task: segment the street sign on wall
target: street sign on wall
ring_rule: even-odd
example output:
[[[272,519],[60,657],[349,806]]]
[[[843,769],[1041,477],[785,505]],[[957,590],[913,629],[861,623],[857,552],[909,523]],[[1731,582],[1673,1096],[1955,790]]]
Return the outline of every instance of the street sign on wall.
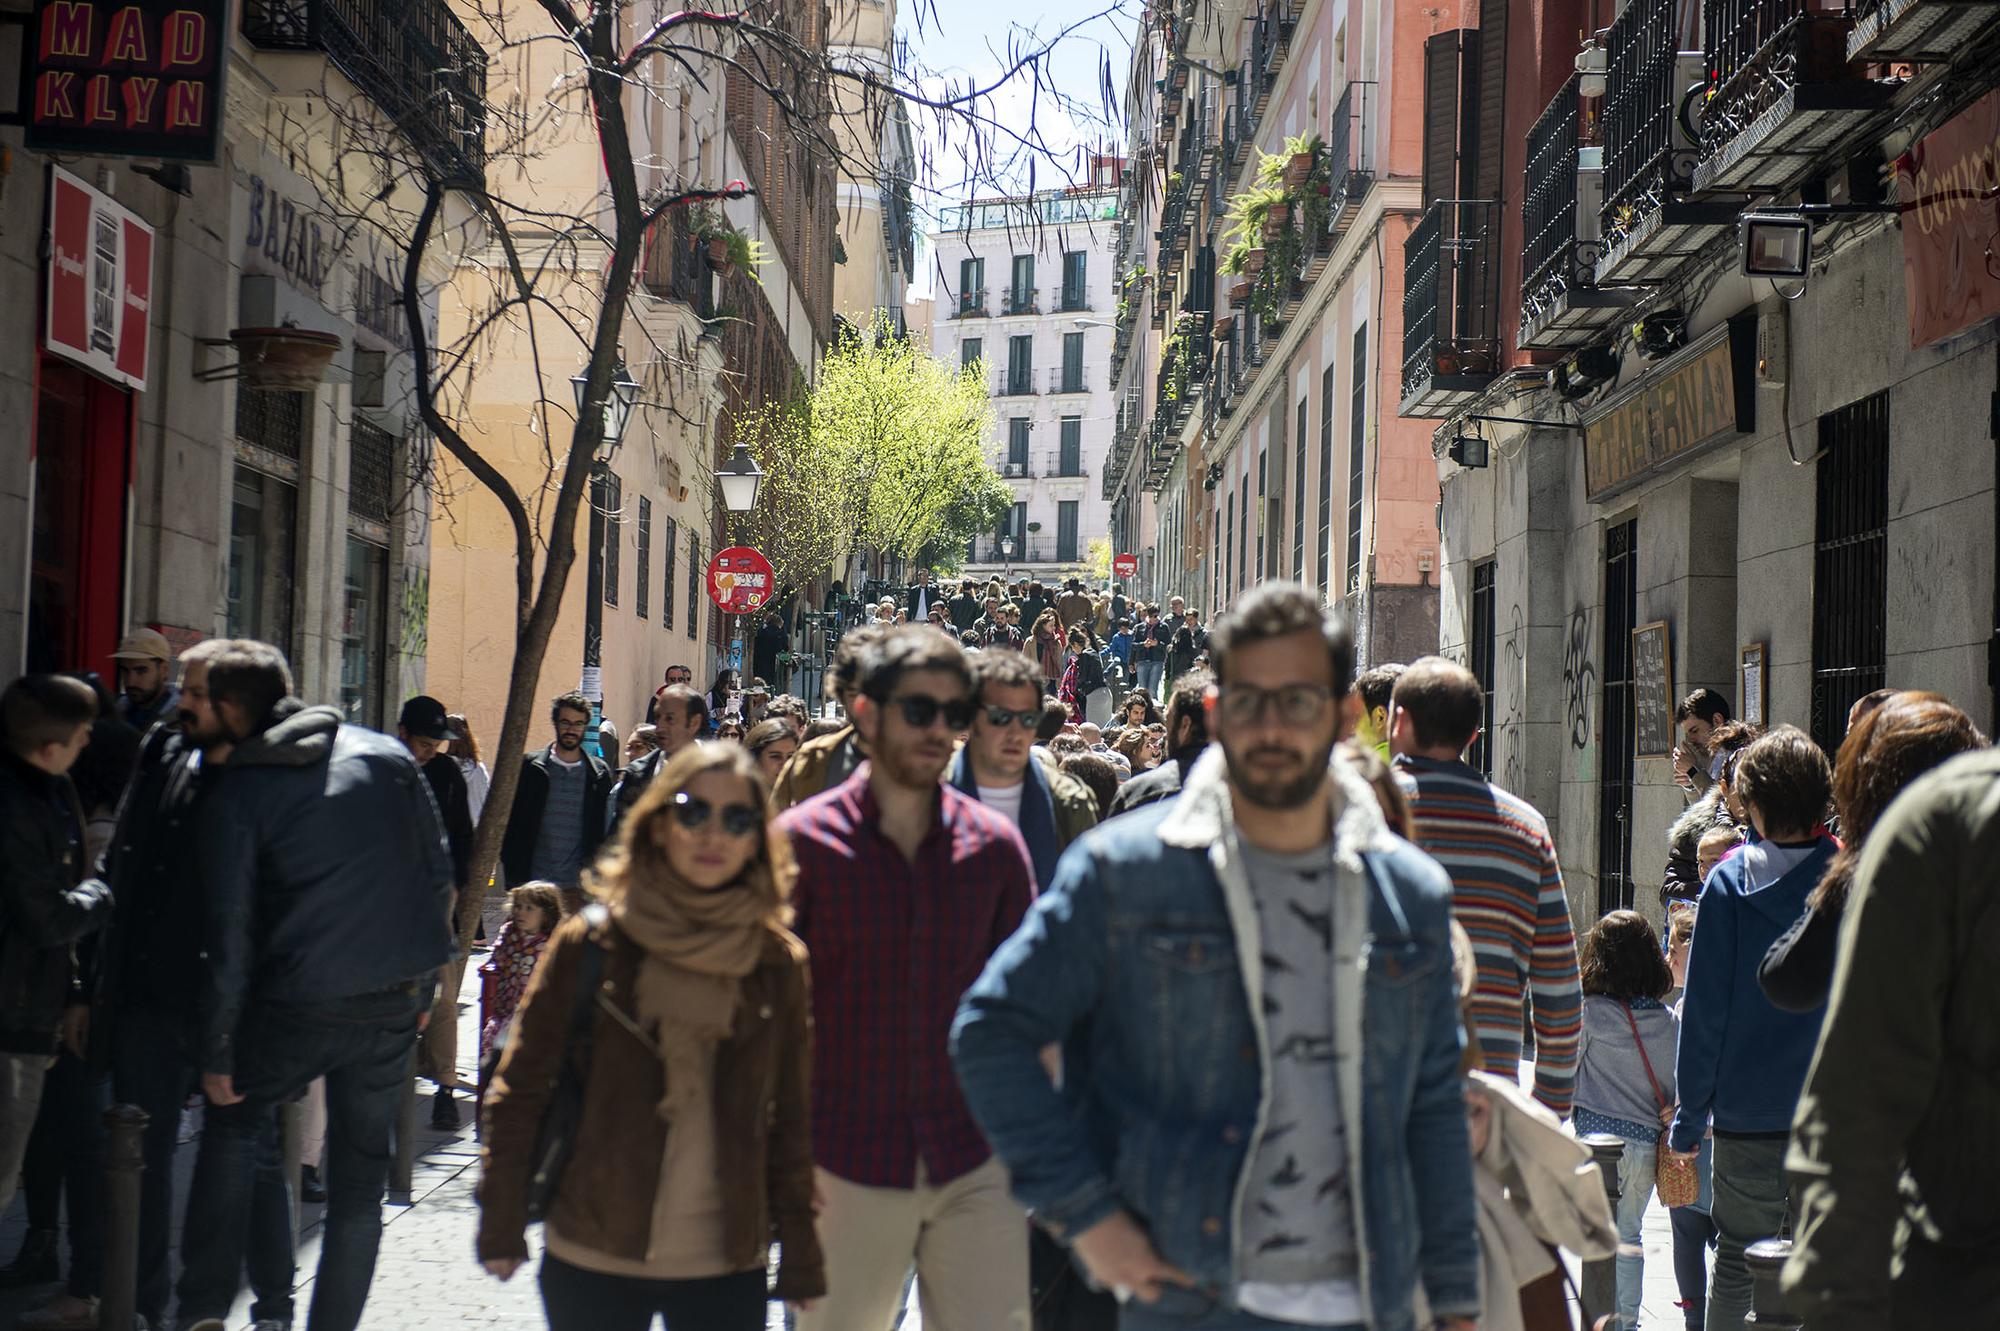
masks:
[[[710,561],[707,572],[707,595],[723,612],[738,615],[754,613],[769,601],[774,587],[773,570],[767,559],[753,547],[733,546],[719,551]]]
[[[49,351],[73,361],[105,379],[144,391],[148,365],[151,285],[154,231],[144,220],[69,173],[52,166],[50,176],[45,344]]]
[[[1112,563],[1112,570],[1115,577],[1122,579],[1129,579],[1137,575],[1139,562],[1137,556],[1131,553],[1122,553],[1115,556]]]

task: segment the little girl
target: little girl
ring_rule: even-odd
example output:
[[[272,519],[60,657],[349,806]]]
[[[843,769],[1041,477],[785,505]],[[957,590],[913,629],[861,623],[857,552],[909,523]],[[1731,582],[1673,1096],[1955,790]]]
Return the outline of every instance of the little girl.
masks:
[[[481,1067],[495,1038],[513,1017],[553,929],[562,919],[560,895],[554,884],[537,881],[515,887],[508,893],[509,921],[502,927],[496,946],[481,969],[483,975],[493,975],[492,997],[484,1016],[480,1039]]]
[[[1625,1142],[1619,1169],[1620,1196],[1615,1216],[1619,1237],[1616,1273],[1618,1328],[1637,1328],[1643,1283],[1642,1221],[1654,1191],[1655,1161],[1662,1131],[1675,1103],[1674,1067],[1679,1017],[1662,1003],[1674,982],[1654,926],[1640,913],[1620,909],[1605,916],[1591,929],[1579,954],[1584,1001],[1583,1028],[1573,1112],[1576,1133],[1611,1133]]]

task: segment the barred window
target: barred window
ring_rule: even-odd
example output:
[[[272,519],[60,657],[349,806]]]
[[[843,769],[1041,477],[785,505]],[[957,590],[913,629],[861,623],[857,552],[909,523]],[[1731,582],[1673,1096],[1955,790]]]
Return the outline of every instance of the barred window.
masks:
[[[309,394],[298,392],[284,392],[238,387],[235,429],[238,438],[282,457],[297,461],[302,459],[307,426]]]
[[[349,510],[352,514],[384,523],[389,521],[393,505],[395,439],[385,429],[363,418],[355,418],[350,431],[350,459],[348,484]]]
[[[678,565],[677,524],[670,516],[666,523],[663,543],[662,626],[669,630],[673,628],[676,590],[676,577]]]

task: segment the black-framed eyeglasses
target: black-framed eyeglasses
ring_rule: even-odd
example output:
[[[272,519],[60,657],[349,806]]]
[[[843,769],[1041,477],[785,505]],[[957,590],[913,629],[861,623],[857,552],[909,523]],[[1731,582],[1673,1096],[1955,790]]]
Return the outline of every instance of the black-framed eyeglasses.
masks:
[[[946,701],[924,694],[905,694],[887,700],[898,708],[905,722],[913,728],[922,729],[931,727],[941,714],[949,730],[962,731],[971,725],[978,706],[972,700],[963,698]]]
[[[993,726],[1004,729],[1010,722],[1017,724],[1024,730],[1034,730],[1039,726],[1043,713],[1041,709],[1017,710],[1008,709],[994,705],[984,705],[980,709],[988,723]]]
[[[1221,691],[1220,700],[1223,717],[1234,725],[1254,725],[1265,716],[1268,708],[1275,703],[1279,719],[1289,726],[1304,726],[1317,722],[1332,699],[1332,691],[1328,686],[1297,684],[1266,691],[1245,685],[1229,686]]]
[[[677,823],[687,831],[695,831],[705,826],[716,812],[715,807],[708,801],[683,791],[673,796],[669,806]],[[751,835],[762,827],[763,817],[761,810],[749,804],[729,803],[720,808],[720,828],[726,835],[739,838]]]

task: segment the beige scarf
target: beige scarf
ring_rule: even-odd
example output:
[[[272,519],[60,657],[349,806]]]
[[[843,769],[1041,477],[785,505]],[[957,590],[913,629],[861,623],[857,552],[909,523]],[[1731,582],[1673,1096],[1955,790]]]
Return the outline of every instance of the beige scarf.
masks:
[[[698,1071],[711,1063],[716,1046],[731,1033],[743,979],[756,966],[776,897],[768,870],[754,865],[737,884],[711,891],[698,890],[679,879],[657,854],[635,856],[626,874],[624,898],[612,908],[615,921],[645,952],[636,981],[637,1014],[643,1026],[654,1031],[667,1088],[656,1110],[669,1123],[707,1081]]]

